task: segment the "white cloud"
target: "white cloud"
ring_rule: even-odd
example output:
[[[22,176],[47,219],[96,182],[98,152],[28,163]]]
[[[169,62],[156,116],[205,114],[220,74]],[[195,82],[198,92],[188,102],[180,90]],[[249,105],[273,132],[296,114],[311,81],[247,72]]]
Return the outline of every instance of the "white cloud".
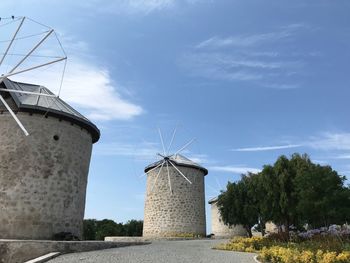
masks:
[[[316,137],[312,137],[309,141],[305,143],[305,145],[315,149],[324,150],[350,150],[350,133],[325,133],[320,136]]]
[[[72,64],[67,66],[67,72],[63,83],[64,87],[61,94],[62,99],[88,112],[87,117],[96,120],[107,120],[120,119],[124,120],[129,119],[141,114],[144,110],[139,106],[132,103],[127,100],[123,99],[118,91],[118,87],[112,84],[112,80],[107,69],[101,68],[89,63],[80,61],[77,58]]]
[[[221,37],[215,36],[203,41],[195,46],[199,49],[206,48],[215,48],[215,49],[227,47],[249,47],[254,46],[268,42],[273,42],[290,37],[298,30],[307,26],[301,23],[299,24],[293,24],[282,27],[281,30],[274,32],[259,34],[243,35],[237,36]]]
[[[198,164],[206,164],[212,162],[208,159],[210,158],[205,154],[193,154],[189,153],[189,154],[185,156],[192,161]]]
[[[247,152],[264,151],[285,149],[303,147],[313,148],[314,149],[328,151],[350,151],[350,133],[343,132],[333,133],[329,132],[325,132],[318,136],[312,136],[305,140],[297,144],[276,145],[270,146],[265,146],[249,147],[233,149],[231,151]],[[345,154],[340,154],[334,157],[328,157],[334,159],[350,159],[350,154],[344,153]]]
[[[265,82],[259,81],[259,85],[271,88],[287,89],[296,88],[298,85],[271,83],[273,84],[263,84],[270,79],[270,83],[276,77],[285,76],[286,72],[293,70],[302,66],[301,61],[265,61],[261,59],[259,60],[249,55],[233,55],[229,53],[207,52],[195,52],[183,55],[179,61],[180,65],[188,70],[192,75],[215,79],[226,80],[231,81],[235,80],[242,81],[250,81],[265,80]]]
[[[104,121],[115,120],[128,120],[141,114],[144,112],[141,106],[136,104],[125,98],[121,94],[123,88],[121,85],[117,85],[111,76],[107,67],[98,65],[95,58],[88,55],[89,50],[87,44],[82,41],[73,41],[75,39],[63,37],[62,42],[68,54],[75,54],[68,59],[60,97],[65,101],[92,120],[100,120]],[[62,62],[51,67],[46,67],[33,71],[15,76],[11,79],[39,84],[45,86],[57,94],[60,84],[60,80],[63,66]],[[31,66],[38,64],[38,60],[32,59]]]
[[[350,154],[344,154],[340,155],[333,157],[336,159],[350,159]]]
[[[276,41],[286,37],[290,36],[291,34],[285,31],[283,32],[277,32],[273,33],[259,34],[244,36],[232,36],[225,38],[223,38],[215,36],[208,39],[200,43],[195,47],[197,48],[221,48],[230,46],[243,47],[247,47],[252,46],[269,41]]]
[[[105,13],[120,14],[120,13],[127,14],[148,14],[153,13],[158,11],[174,9],[174,7],[185,5],[189,5],[196,4],[202,2],[207,2],[211,0],[122,0],[116,1],[108,0],[104,1],[103,5],[99,4],[97,0],[95,4],[89,6],[90,8],[93,7],[99,12]]]
[[[157,157],[156,153],[160,151],[159,145],[151,142],[146,142],[131,144],[116,142],[111,142],[109,143],[105,143],[96,145],[94,149],[95,154],[99,155],[108,156],[121,156],[133,158],[136,160],[156,161]]]
[[[262,170],[260,169],[250,167],[234,166],[212,166],[208,168],[208,169],[212,171],[223,172],[227,172],[237,174],[245,174],[249,172],[256,173],[260,172]]]
[[[112,13],[143,13],[148,14],[152,12],[161,10],[166,9],[171,7],[175,5],[175,0],[122,0],[118,1],[108,1],[98,7],[97,10],[101,12]]]
[[[245,152],[249,152],[266,151],[277,150],[293,148],[301,147],[303,145],[299,144],[287,144],[289,145],[285,145],[269,146],[252,147],[242,148],[232,149],[231,151]]]
[[[195,45],[190,52],[182,56],[179,64],[185,68],[192,75],[218,80],[249,82],[257,86],[283,90],[287,90],[299,88],[299,85],[290,82],[290,72],[297,74],[304,65],[300,56],[291,55],[290,53],[271,52],[271,44],[275,45],[282,44],[287,41],[293,41],[297,32],[303,28],[307,28],[305,24],[300,23],[277,28],[273,32],[242,35],[233,35],[225,37],[213,36]]]

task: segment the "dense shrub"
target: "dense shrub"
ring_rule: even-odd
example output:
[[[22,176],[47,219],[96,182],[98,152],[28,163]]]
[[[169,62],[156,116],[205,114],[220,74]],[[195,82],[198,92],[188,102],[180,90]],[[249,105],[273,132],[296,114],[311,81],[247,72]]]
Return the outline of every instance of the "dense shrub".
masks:
[[[117,223],[112,220],[106,219],[102,220],[90,219],[85,219],[83,225],[83,236],[84,240],[103,240],[107,236],[142,236],[143,225],[143,221],[139,220],[130,220],[125,224],[121,223]]]

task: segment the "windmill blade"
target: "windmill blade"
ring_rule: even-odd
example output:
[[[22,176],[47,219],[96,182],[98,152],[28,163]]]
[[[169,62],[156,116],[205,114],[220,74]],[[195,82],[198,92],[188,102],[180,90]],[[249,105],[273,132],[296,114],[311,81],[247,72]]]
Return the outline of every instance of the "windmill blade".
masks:
[[[166,156],[159,153],[156,154],[156,155],[162,158],[165,158]]]
[[[0,99],[1,101],[17,123],[18,125],[24,133],[26,137],[27,136],[30,134],[28,132],[20,121],[10,107],[6,102],[4,98],[0,95]]]
[[[39,65],[24,69],[19,71],[13,72],[11,72],[7,74],[2,75],[0,78],[0,82],[2,82],[3,79],[10,76],[16,75],[22,73],[39,68],[62,61],[67,59],[67,57],[63,57],[56,60],[51,61],[46,63],[40,64]]]
[[[182,151],[184,150],[195,141],[195,138],[194,138],[187,143],[181,148],[179,148],[181,149],[177,151],[174,155],[176,155]]]
[[[140,178],[144,176],[150,172],[156,169],[162,165],[163,165],[165,161],[162,162],[162,163],[151,169],[145,173],[143,173],[140,177]]]
[[[173,141],[174,140],[177,129],[177,126],[176,126],[173,132],[173,134],[169,145],[167,151],[169,154]]]
[[[191,184],[193,183],[178,169],[169,159],[170,164],[183,176],[185,180],[186,180]]]
[[[52,97],[56,98],[59,97],[55,95],[38,92],[34,92],[19,90],[8,89],[0,88],[0,92],[1,91],[7,92],[14,93],[26,94],[39,96]]]
[[[11,73],[15,71],[31,54],[48,38],[54,31],[52,28],[51,30],[49,30],[47,34],[30,50],[23,59],[22,59],[11,69],[9,73]]]
[[[13,43],[19,31],[22,26],[25,19],[25,17],[23,17],[20,23],[11,40],[4,54],[3,55],[2,59],[1,57],[0,65],[2,64],[5,58]]]
[[[169,188],[171,193],[172,193],[172,189],[171,184],[170,175],[169,171],[168,162],[166,162],[167,170],[168,178]]]
[[[151,192],[153,192],[153,190],[157,182],[157,181],[162,169],[165,162],[164,160],[159,170],[154,183],[151,189]]]
[[[165,146],[164,145],[163,138],[160,128],[158,128],[158,130],[161,142],[163,150],[163,154],[166,155]]]

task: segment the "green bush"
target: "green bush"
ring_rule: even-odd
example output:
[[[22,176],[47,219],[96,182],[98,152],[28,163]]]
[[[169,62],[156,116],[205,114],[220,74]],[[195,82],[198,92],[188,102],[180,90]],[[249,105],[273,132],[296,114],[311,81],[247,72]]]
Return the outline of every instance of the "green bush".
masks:
[[[83,236],[84,240],[103,240],[107,236],[142,236],[143,225],[143,221],[139,220],[130,220],[125,224],[117,223],[112,220],[106,219],[102,220],[90,219],[86,219],[83,223]]]

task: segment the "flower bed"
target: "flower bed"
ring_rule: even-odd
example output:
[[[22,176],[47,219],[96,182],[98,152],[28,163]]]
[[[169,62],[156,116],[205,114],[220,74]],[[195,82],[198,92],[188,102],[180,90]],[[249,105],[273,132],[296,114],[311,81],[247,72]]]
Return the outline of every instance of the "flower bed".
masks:
[[[263,262],[280,263],[350,263],[350,231],[332,228],[328,229],[311,230],[307,232],[292,234],[289,242],[283,241],[283,236],[275,234],[263,238],[259,237],[245,238],[234,238],[229,243],[220,245],[215,248],[218,249],[247,252],[255,252],[259,253],[259,260]]]

